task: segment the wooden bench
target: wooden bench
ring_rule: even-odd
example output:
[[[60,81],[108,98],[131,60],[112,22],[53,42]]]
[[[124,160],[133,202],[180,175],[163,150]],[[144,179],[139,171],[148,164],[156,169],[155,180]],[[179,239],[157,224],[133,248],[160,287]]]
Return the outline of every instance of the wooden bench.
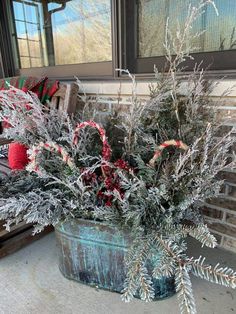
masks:
[[[5,222],[0,220],[0,258],[12,253],[18,250],[28,244],[38,239],[52,231],[54,229],[51,227],[47,227],[40,233],[33,236],[32,233],[33,229],[33,225],[22,222],[12,227],[10,232],[6,231],[4,226]],[[71,115],[75,113],[77,101],[78,93],[78,85],[74,83],[60,83],[59,88],[52,98],[50,104],[50,108],[66,111]],[[5,175],[11,171],[8,165],[7,158],[0,158],[0,172]],[[0,146],[4,145],[8,145],[11,141],[0,136]]]

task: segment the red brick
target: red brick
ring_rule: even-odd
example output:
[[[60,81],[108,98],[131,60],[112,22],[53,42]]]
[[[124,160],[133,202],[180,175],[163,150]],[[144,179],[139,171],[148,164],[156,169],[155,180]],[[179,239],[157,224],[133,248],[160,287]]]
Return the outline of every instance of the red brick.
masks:
[[[105,112],[110,111],[109,104],[105,103],[97,103],[93,104],[95,105],[94,107],[99,111]]]
[[[235,210],[236,212],[236,200],[234,201],[235,200],[231,200],[224,198],[217,198],[215,199],[210,200],[209,199],[208,204],[215,205],[215,206],[225,208],[231,210]]]
[[[235,143],[230,147],[230,151],[229,151],[231,154],[236,152],[236,143]]]
[[[231,131],[232,127],[233,126],[222,125],[222,127],[221,125],[216,133],[216,136],[219,137],[223,136],[227,134]]]
[[[232,239],[225,237],[223,237],[222,246],[223,247],[234,252],[236,252],[236,239]]]
[[[209,224],[209,228],[214,231],[214,230],[223,234],[228,235],[232,237],[235,237],[236,239],[236,227],[233,227],[225,224],[219,223],[214,223],[216,222]]]
[[[223,218],[223,212],[219,210],[207,207],[204,207],[202,210],[203,215],[213,218],[222,220],[221,219]]]
[[[236,227],[236,215],[231,214],[227,213],[226,214],[226,222],[229,223],[234,224]]]
[[[224,171],[220,172],[217,176],[217,178],[221,180],[225,180],[229,182],[236,183],[236,173]]]
[[[229,121],[233,123],[234,120],[235,122],[236,116],[236,110],[219,110],[217,115],[218,119],[226,121],[231,120]]]
[[[236,186],[230,186],[229,184],[228,190],[228,194],[229,196],[234,197],[236,198]]]
[[[118,104],[113,104],[112,107],[114,112],[118,113],[122,112],[126,113],[129,112],[130,108],[130,105],[125,104],[121,104],[122,103]]]

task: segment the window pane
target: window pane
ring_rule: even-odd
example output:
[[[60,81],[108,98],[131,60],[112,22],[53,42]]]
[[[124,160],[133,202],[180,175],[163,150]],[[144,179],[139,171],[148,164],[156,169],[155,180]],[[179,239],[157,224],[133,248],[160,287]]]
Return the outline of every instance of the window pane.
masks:
[[[30,41],[28,42],[29,46],[30,56],[33,57],[39,58],[40,60],[41,56],[40,53],[40,49],[39,42],[35,41]]]
[[[14,13],[15,19],[19,20],[23,20],[24,18],[23,8],[23,4],[19,2],[14,1],[13,4]]]
[[[164,0],[157,1],[153,0],[149,1],[141,0],[139,2],[139,12],[138,17],[139,25],[138,23],[139,29],[139,34],[138,43],[139,51],[138,55],[141,57],[162,56],[164,53],[163,45],[165,32],[164,31],[164,26],[166,22],[166,1]]]
[[[77,1],[72,1],[67,4],[66,9],[53,15],[53,20],[54,40],[56,64],[64,64],[83,63],[101,61],[107,61],[111,60],[111,37],[110,6],[110,1],[105,0],[99,1],[90,0],[90,1]]]
[[[165,32],[165,27],[168,16],[169,18],[169,27],[174,32],[177,27],[178,22],[181,28],[183,27],[186,17],[189,4],[196,5],[200,2],[196,0],[138,0],[138,56],[141,57],[164,56],[164,51],[163,47]],[[219,11],[219,16],[217,16],[212,6],[207,6],[203,14],[195,23],[192,30],[194,34],[199,31],[205,30],[207,31],[192,43],[195,48],[194,52],[207,52],[236,49],[236,0],[215,0],[215,3]]]
[[[17,34],[19,38],[26,38],[26,24],[24,22],[16,21],[15,24],[16,24]]]
[[[28,46],[32,46],[32,40],[36,41],[34,48],[30,48],[29,58],[36,56],[40,58],[40,62],[31,61],[32,65],[39,64],[42,66],[72,64],[111,61],[112,57],[111,36],[111,9],[110,0],[65,0],[62,4],[58,4],[53,1],[28,0],[26,1],[14,0],[13,5],[18,44],[19,48],[19,57],[21,60],[22,51],[27,48],[22,48],[23,45],[19,38],[27,38]],[[21,7],[21,11],[17,10]]]
[[[24,5],[25,17],[26,21],[29,22],[36,22],[37,20],[37,4],[36,6],[32,5]]]
[[[33,40],[41,41],[40,40],[40,32],[38,28],[40,26],[36,25],[38,24],[26,23],[27,33],[28,39]]]
[[[18,42],[19,51],[20,57],[25,57],[25,56],[29,57],[29,48],[28,43],[27,41],[23,39],[19,39]]]
[[[20,61],[21,59],[21,68],[30,68],[31,66],[30,62],[30,58],[25,57],[21,57]]]
[[[236,24],[236,1],[232,0],[215,0],[216,5],[219,11],[219,18],[214,14],[213,9],[209,9],[206,13],[206,27],[207,31],[205,35],[205,51],[230,50],[236,49],[236,34],[235,30]]]
[[[35,58],[31,58],[31,67],[42,67],[41,59]]]

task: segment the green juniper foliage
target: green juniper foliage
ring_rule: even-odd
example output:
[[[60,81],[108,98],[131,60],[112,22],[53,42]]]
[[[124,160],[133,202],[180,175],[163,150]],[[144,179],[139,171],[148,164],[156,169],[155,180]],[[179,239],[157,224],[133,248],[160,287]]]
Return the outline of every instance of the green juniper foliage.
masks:
[[[118,70],[127,73],[133,83],[131,103],[128,111],[112,117],[106,127],[112,135],[118,128],[119,140],[112,139],[113,155],[110,161],[104,159],[93,131],[87,128],[80,131],[78,144],[73,142],[74,129],[76,122],[93,119],[86,110],[77,121],[73,121],[64,113],[49,110],[41,105],[33,94],[27,94],[13,88],[8,91],[0,91],[2,108],[1,118],[7,117],[12,127],[6,130],[4,135],[29,146],[29,156],[38,144],[47,142],[61,145],[73,160],[73,167],[67,166],[58,153],[41,150],[35,158],[43,171],[38,174],[34,174],[35,168],[31,161],[26,171],[13,173],[0,181],[0,219],[5,219],[7,228],[23,220],[35,224],[35,233],[50,224],[55,225],[62,219],[81,218],[102,220],[129,230],[134,241],[126,257],[127,273],[122,298],[128,302],[138,293],[145,302],[154,298],[153,278],[174,277],[181,313],[197,313],[191,285],[190,272],[205,280],[236,288],[236,274],[231,268],[208,265],[203,257],[196,259],[187,256],[186,252],[187,246],[186,239],[189,235],[208,248],[214,248],[217,243],[204,221],[200,210],[205,201],[215,197],[219,194],[223,181],[216,180],[216,175],[226,168],[236,167],[235,157],[229,162],[228,157],[229,149],[235,141],[234,130],[220,137],[222,123],[217,119],[216,102],[209,97],[212,90],[216,85],[205,80],[205,73],[201,68],[201,64],[195,66],[194,71],[185,76],[181,74],[185,60],[192,57],[190,53],[195,48],[191,46],[191,38],[201,34],[191,35],[191,24],[201,15],[206,5],[214,5],[212,0],[202,0],[197,8],[190,5],[184,28],[177,31],[177,36],[171,33],[167,24],[165,41],[166,57],[166,73],[160,73],[155,67],[155,81],[150,87],[150,100],[143,102],[137,97],[135,77],[126,70]],[[185,149],[171,146],[164,149],[153,163],[149,164],[155,152],[163,142],[172,140],[183,141]],[[147,267],[147,262],[158,251],[159,257],[151,273]],[[119,162],[113,162],[119,157]]]

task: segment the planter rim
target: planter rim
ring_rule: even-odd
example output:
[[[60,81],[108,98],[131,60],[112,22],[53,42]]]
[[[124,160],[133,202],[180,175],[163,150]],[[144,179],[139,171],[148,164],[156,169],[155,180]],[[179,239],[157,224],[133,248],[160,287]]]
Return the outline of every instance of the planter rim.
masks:
[[[111,223],[110,223],[103,221],[89,219],[79,218],[72,218],[68,219],[62,220],[55,225],[56,230],[57,229],[62,225],[68,223],[70,223],[74,221],[78,221],[79,223],[79,221],[86,224],[94,224],[99,223],[101,225],[105,226],[109,226],[114,227],[118,229],[116,226]]]
[[[97,227],[99,231],[102,231],[107,232],[107,230],[99,230],[99,226],[102,227],[108,227],[118,232],[116,233],[120,233],[120,235],[124,237],[128,237],[131,241],[130,233],[127,227],[127,230],[119,228],[114,224],[102,221],[85,219],[81,218],[73,218],[71,219],[61,221],[55,225],[55,229],[56,233],[60,233],[63,234],[68,237],[72,237],[72,235],[71,233],[63,228],[63,225],[67,224],[73,224],[73,222],[78,223],[79,223],[82,225],[86,225],[89,227],[93,227],[93,226]],[[74,239],[75,238],[82,239],[81,235],[79,235],[73,234]]]

